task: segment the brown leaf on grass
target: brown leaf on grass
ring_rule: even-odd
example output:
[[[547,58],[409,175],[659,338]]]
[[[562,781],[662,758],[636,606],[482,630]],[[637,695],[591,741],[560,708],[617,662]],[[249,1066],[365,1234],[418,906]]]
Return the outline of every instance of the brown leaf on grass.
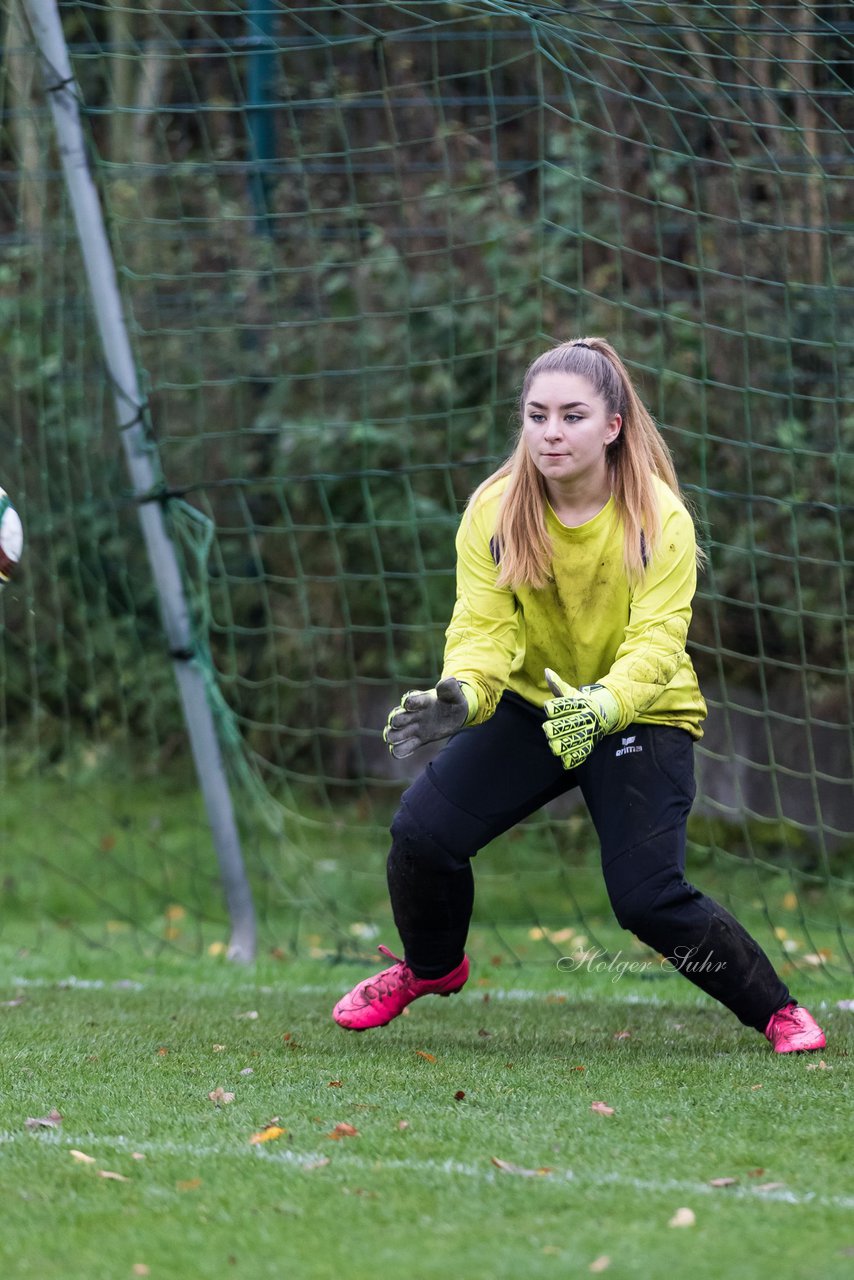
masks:
[[[337,1123],[333,1130],[325,1136],[333,1140],[339,1140],[348,1137],[352,1137],[359,1136],[359,1131],[353,1126],[344,1122]]]
[[[488,1030],[484,1028],[480,1028],[477,1033],[479,1037],[484,1038],[490,1038],[493,1034]]]
[[[764,1168],[758,1167],[760,1168],[754,1168],[747,1171],[747,1176],[752,1177],[758,1177],[762,1176],[765,1172]]]
[[[157,1050],[157,1054],[162,1057],[168,1055],[169,1049],[165,1046],[160,1046]]]
[[[455,1100],[459,1101],[465,1099],[466,1095],[464,1090],[457,1090],[454,1095]]]
[[[616,1040],[622,1040],[626,1039],[631,1038],[632,1034],[631,1030],[623,1030],[614,1034],[613,1039]]]
[[[35,1118],[29,1116],[25,1122],[25,1128],[32,1130],[37,1130],[41,1128],[57,1128],[62,1125],[63,1117],[54,1107],[47,1116]]]
[[[418,1049],[414,1052],[420,1057],[426,1061],[433,1063],[436,1061],[436,1056],[428,1052]]]
[[[597,1258],[589,1265],[588,1270],[593,1273],[600,1273],[604,1271],[610,1266],[611,1258],[607,1255],[602,1255]]]
[[[604,1116],[611,1116],[615,1113],[615,1109],[609,1106],[605,1103],[601,1101],[594,1101],[590,1106],[591,1111]]]
[[[128,1182],[132,1179],[113,1171],[99,1169],[97,1172],[99,1177],[109,1180],[121,1182]]]
[[[273,1121],[262,1129],[262,1130],[251,1135],[249,1140],[250,1144],[255,1145],[263,1144],[278,1139],[286,1133],[286,1130]]]
[[[190,1179],[176,1182],[176,1189],[180,1191],[192,1191],[198,1189],[202,1184],[202,1179],[197,1177]]]
[[[724,1187],[738,1184],[739,1179],[735,1177],[721,1177],[710,1179],[708,1185],[715,1187]]]
[[[339,1080],[330,1080],[328,1083],[328,1087],[341,1087],[343,1081]]]
[[[79,1150],[71,1149],[69,1153],[72,1158],[79,1163],[92,1164],[96,1162],[95,1158]]]
[[[490,1162],[501,1171],[506,1173],[524,1177],[538,1177],[550,1175],[553,1171],[551,1168],[543,1167],[536,1169],[530,1169],[522,1167],[510,1162],[505,1161],[493,1156]]]
[[[679,1207],[669,1221],[667,1226],[676,1228],[689,1227],[694,1226],[696,1222],[696,1217],[694,1213],[690,1208],[684,1207]]]
[[[235,1093],[226,1091],[220,1086],[208,1094],[209,1099],[218,1107],[226,1105],[234,1101],[235,1097]]]

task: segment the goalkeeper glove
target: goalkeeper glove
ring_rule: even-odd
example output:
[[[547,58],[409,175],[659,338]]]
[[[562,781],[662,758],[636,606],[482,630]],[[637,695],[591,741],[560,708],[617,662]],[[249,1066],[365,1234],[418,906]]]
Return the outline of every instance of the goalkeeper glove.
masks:
[[[448,676],[433,689],[422,691],[411,691],[403,695],[401,703],[390,712],[383,734],[391,755],[398,759],[406,757],[427,743],[447,737],[465,724],[473,717],[477,709],[476,695],[472,687]]]
[[[556,698],[545,703],[544,709],[548,718],[543,726],[550,750],[561,759],[565,769],[575,768],[583,762],[602,738],[614,730],[620,719],[619,705],[613,694],[602,685],[596,684],[576,689],[547,668],[545,672],[546,681]]]

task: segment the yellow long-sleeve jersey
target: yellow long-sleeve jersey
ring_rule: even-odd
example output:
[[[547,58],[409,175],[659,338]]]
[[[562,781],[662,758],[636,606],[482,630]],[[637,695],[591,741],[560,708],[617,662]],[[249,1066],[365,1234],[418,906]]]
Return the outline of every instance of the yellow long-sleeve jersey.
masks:
[[[457,599],[446,637],[443,677],[454,676],[474,688],[478,705],[472,724],[489,719],[505,689],[540,707],[552,696],[543,677],[547,665],[576,687],[599,682],[618,700],[621,715],[615,731],[634,723],[675,726],[701,738],[706,708],[686,646],[692,599],[696,588],[696,543],[692,519],[678,497],[662,481],[655,481],[663,528],[659,546],[640,583],[631,587],[623,563],[623,532],[612,497],[597,515],[579,527],[565,527],[547,503],[546,520],[553,547],[551,579],[543,589],[497,587],[498,568],[492,550],[499,502],[508,480],[497,480],[464,515],[457,536]]]

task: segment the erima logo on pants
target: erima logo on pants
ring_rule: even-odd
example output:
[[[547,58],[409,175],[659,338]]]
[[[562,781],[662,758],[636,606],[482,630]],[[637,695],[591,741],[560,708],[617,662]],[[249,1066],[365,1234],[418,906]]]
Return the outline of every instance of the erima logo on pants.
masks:
[[[622,746],[615,753],[616,758],[633,753],[642,753],[644,748],[640,745],[635,745],[636,739],[636,735],[621,738]]]

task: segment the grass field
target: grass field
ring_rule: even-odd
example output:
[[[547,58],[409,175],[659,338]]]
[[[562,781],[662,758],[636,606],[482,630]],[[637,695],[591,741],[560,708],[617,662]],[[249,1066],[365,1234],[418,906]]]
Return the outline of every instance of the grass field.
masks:
[[[850,1157],[851,1078],[854,1014],[834,1007],[854,985],[829,983],[811,1001],[830,1035],[822,1055],[779,1057],[758,1037],[677,977],[651,988],[637,976],[527,966],[514,973],[490,964],[488,940],[474,939],[475,976],[460,997],[422,1000],[391,1027],[360,1036],[341,1032],[329,1018],[331,1004],[366,968],[318,962],[261,963],[250,973],[214,959],[143,962],[117,952],[108,964],[90,963],[88,976],[53,973],[44,947],[33,960],[4,948],[0,1019],[0,1190],[4,1207],[0,1273],[9,1280],[87,1280],[296,1277],[561,1277],[605,1272],[613,1277],[848,1277],[854,1256],[854,1186]],[[62,1125],[26,1127],[57,1109]],[[686,1208],[694,1214],[693,1226],[668,1225]],[[250,1141],[272,1125],[284,1131],[264,1142]]]
[[[394,944],[380,866],[347,828],[320,831],[314,857],[322,890],[288,913],[273,878],[264,886],[261,958],[252,968],[234,968],[222,955],[227,934],[197,799],[159,781],[122,789],[11,787],[3,798],[4,873],[0,901],[0,1189],[4,1208],[0,1266],[2,1280],[188,1280],[345,1277],[361,1280],[587,1276],[835,1280],[854,1272],[854,1179],[849,1156],[854,1013],[837,1005],[854,997],[854,978],[844,969],[837,903],[804,891],[793,906],[786,877],[727,876],[710,863],[697,881],[737,895],[731,904],[774,945],[794,991],[827,1028],[829,1047],[820,1055],[775,1058],[764,1040],[660,964],[613,924],[592,864],[566,875],[529,835],[508,843],[478,869],[478,921],[471,938],[473,977],[459,997],[421,1001],[392,1026],[360,1036],[340,1031],[329,1016],[337,995],[378,966],[375,942]],[[350,911],[349,948],[358,958],[333,964],[335,930],[323,931],[323,898]],[[612,965],[594,954],[573,973],[557,967],[559,956],[602,946],[617,956]],[[822,942],[834,963],[831,969],[795,963]]]

